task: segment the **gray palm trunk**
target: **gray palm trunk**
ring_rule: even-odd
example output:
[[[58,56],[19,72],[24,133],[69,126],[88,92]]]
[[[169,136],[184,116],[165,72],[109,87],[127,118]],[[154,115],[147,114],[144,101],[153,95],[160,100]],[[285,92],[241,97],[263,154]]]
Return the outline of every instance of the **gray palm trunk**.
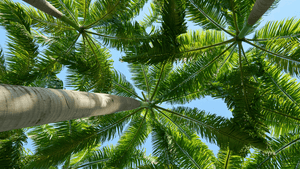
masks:
[[[248,18],[247,22],[241,31],[238,37],[241,38],[243,38],[246,34],[249,29],[258,21],[261,17],[271,6],[274,2],[276,0],[256,0],[256,1],[250,14]]]
[[[77,30],[79,30],[79,26],[73,21],[68,18],[53,6],[47,1],[45,0],[22,0],[25,2],[31,5],[44,12],[45,13],[57,18],[70,25]]]
[[[12,85],[0,84],[0,132],[15,129],[39,125],[62,121],[87,117],[109,114],[122,111],[135,109],[141,106],[141,102],[132,98],[118,96],[100,93],[92,93],[76,91],[45,88],[33,87],[28,87]]]

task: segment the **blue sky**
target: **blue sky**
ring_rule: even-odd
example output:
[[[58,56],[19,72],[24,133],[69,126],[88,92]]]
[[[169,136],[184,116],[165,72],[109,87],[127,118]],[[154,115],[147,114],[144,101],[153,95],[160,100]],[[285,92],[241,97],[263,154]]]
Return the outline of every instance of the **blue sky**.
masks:
[[[266,22],[270,21],[281,20],[292,17],[299,18],[300,16],[300,9],[299,11],[300,4],[300,0],[281,0],[277,8],[267,15],[263,17],[263,20],[261,24],[258,28],[262,27]],[[215,100],[209,97],[207,97],[200,100],[195,100],[188,104],[189,107],[196,107],[207,112],[214,113],[218,115],[227,117],[231,117],[231,112],[227,108],[224,102],[220,99]],[[114,49],[109,49],[112,55],[112,59],[114,60],[114,67],[125,75],[129,80],[131,77],[126,63],[119,62],[119,58],[124,55],[124,54]],[[1,47],[5,49],[6,45],[6,37],[5,30],[0,26],[0,43]],[[148,139],[142,148],[146,148],[148,154],[152,152],[151,143],[151,139]],[[207,144],[212,151],[216,154],[218,150],[217,145]],[[59,75],[58,77],[65,81],[66,72],[65,68]],[[195,30],[201,28],[188,22],[188,28]],[[141,17],[136,18],[141,19],[143,14],[147,13],[149,5],[147,5],[141,13]],[[118,137],[112,141],[107,143],[103,145],[110,144],[115,144],[118,139]],[[15,2],[21,2],[23,1],[17,0],[12,0]],[[26,147],[31,148],[30,142]],[[247,37],[251,39],[251,35]],[[71,87],[66,89],[71,90]],[[204,141],[206,140],[201,140]]]

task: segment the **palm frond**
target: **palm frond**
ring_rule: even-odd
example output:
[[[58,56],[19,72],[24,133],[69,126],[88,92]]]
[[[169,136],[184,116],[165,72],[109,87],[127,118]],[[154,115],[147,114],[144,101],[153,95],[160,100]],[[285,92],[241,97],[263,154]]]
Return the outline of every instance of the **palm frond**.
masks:
[[[222,13],[219,5],[216,0],[216,2],[215,2],[204,0],[191,0],[189,1],[188,10],[189,14],[188,17],[194,22],[205,29],[209,29],[222,30],[232,35],[231,33],[226,30],[226,22],[224,14]]]
[[[134,81],[134,85],[141,90],[145,91],[148,94],[146,95],[150,94],[150,90],[153,86],[154,85],[152,81],[154,81],[150,78],[150,71],[151,67],[146,65],[136,64],[129,64],[129,69],[132,75],[132,80]]]
[[[68,81],[66,85],[74,88],[78,90],[89,91],[93,89],[94,92],[102,92],[109,91],[111,87],[111,79],[112,75],[111,66],[111,61],[107,59],[109,59],[110,55],[106,48],[101,48],[99,44],[94,44],[98,46],[92,46],[93,50],[91,50],[83,43],[78,43],[77,50],[71,49],[69,53],[65,54],[67,48],[71,42],[66,38],[61,38],[60,42],[52,43],[50,47],[46,50],[45,55],[53,57],[60,63],[68,66],[69,75],[67,77]]]
[[[7,75],[6,75],[7,73],[7,69],[6,71],[7,67],[5,62],[5,58],[4,53],[2,48],[0,48],[0,83],[7,83],[6,81]]]
[[[197,58],[197,60],[192,60],[188,62],[183,67],[176,70],[172,72],[161,88],[161,92],[159,99],[167,100],[170,98],[179,98],[186,95],[200,91],[203,91],[204,87],[206,83],[209,79],[213,79],[217,70],[219,59],[226,53],[230,54],[226,50],[219,54],[219,50],[214,50],[206,53],[201,57]],[[231,48],[235,44],[231,44],[227,49]],[[197,94],[199,95],[194,95],[199,97],[201,95]],[[189,101],[191,100],[186,100]]]
[[[111,93],[120,96],[136,98],[139,97],[136,92],[133,86],[130,82],[127,81],[125,76],[119,72],[115,71],[112,82],[112,89]]]
[[[168,166],[175,166],[176,169],[177,167],[177,166],[173,160],[174,159],[176,159],[175,156],[173,148],[174,146],[171,142],[170,138],[168,136],[163,127],[160,123],[152,121],[151,125],[152,129],[151,135],[152,137],[153,154],[158,158],[159,164],[157,164],[161,167],[167,168],[171,168]]]
[[[172,113],[171,118],[178,123],[184,124],[190,128],[195,131],[203,138],[210,142],[218,145],[222,149],[227,149],[228,144],[230,149],[236,154],[245,155],[243,151],[247,150],[246,144],[247,146],[251,145],[259,148],[265,150],[268,148],[267,142],[264,138],[253,136],[247,132],[243,131],[236,123],[222,117],[209,114],[207,114],[203,111],[201,111],[196,108],[193,109],[184,107],[178,107],[171,110],[160,108],[162,110]]]
[[[245,164],[246,168],[272,169],[283,168],[294,168],[298,165],[299,161],[298,155],[300,150],[299,147],[299,136],[298,132],[293,134],[288,134],[280,136],[280,138],[272,140],[271,143],[273,149],[277,151],[271,154],[267,154],[259,152],[260,151],[255,151],[251,157]]]
[[[179,165],[180,168],[208,168],[206,169],[214,168],[213,165],[214,160],[215,162],[215,158],[212,151],[208,149],[208,148],[205,144],[201,142],[199,138],[196,134],[192,135],[191,141],[183,137],[180,137],[179,133],[170,132],[169,135],[174,143],[174,150],[176,155],[176,159],[175,159]]]
[[[57,127],[50,126],[52,129],[53,136],[49,136],[49,132],[45,132],[39,128],[44,126],[40,126],[36,129],[29,134],[31,134],[37,149],[36,148],[35,160],[27,166],[28,168],[33,167],[48,167],[51,165],[57,165],[61,164],[72,154],[74,154],[86,149],[88,147],[93,147],[97,146],[100,142],[104,142],[111,139],[115,137],[115,135],[122,132],[125,123],[127,123],[129,119],[125,118],[129,111],[127,111],[116,114],[112,114],[103,116],[100,118],[90,118],[97,122],[88,123],[89,121],[76,120],[72,122],[72,135],[69,131],[69,126],[68,122],[61,122],[57,123]],[[134,110],[133,113],[137,113]],[[49,140],[53,140],[50,143]],[[51,161],[51,163],[47,162]]]
[[[264,43],[260,41],[269,41],[268,43],[274,43],[274,41],[281,40],[282,38],[286,38],[284,39],[300,36],[300,30],[299,25],[300,27],[300,21],[299,19],[291,18],[289,19],[285,19],[281,21],[271,21],[267,23],[260,29],[256,31],[253,39],[251,40],[256,41],[258,42],[256,43],[260,43],[264,44]]]
[[[144,116],[145,117],[137,116],[132,119],[127,130],[125,132],[121,137],[118,142],[116,148],[116,150],[110,160],[110,161],[107,162],[107,166],[120,168],[124,168],[126,165],[130,164],[131,158],[131,154],[135,154],[133,150],[140,146],[144,143],[150,132],[149,128],[145,122],[145,118],[147,114],[147,111]]]
[[[242,164],[243,160],[242,157],[237,155],[233,154],[233,152],[228,149],[226,151],[226,149],[224,150],[219,150],[218,155],[217,153],[218,158],[216,164],[216,168],[233,169],[238,169],[242,168]]]
[[[280,69],[274,66],[270,66],[268,70],[265,71],[266,76],[262,79],[265,84],[264,86],[265,94],[265,101],[261,104],[263,105],[264,115],[269,120],[267,123],[272,126],[273,130],[272,131],[275,136],[279,136],[279,134],[287,133],[295,129],[299,124],[300,120],[299,113],[300,109],[299,104],[299,83],[296,82],[296,79],[292,79],[288,74],[283,74]],[[276,120],[273,118],[276,117]],[[278,123],[280,120],[280,124]]]
[[[268,60],[289,74],[298,76],[299,72],[299,65],[300,61],[298,57],[300,50],[299,45],[300,43],[290,39],[284,39],[276,43],[268,44],[268,46],[264,47],[262,47],[251,42],[247,40],[245,40],[247,43],[266,53],[266,59]]]
[[[15,130],[2,132],[0,134],[0,167],[3,168],[21,168],[25,165],[27,161],[26,162],[25,150],[23,146],[24,143],[27,143],[27,137],[23,129],[19,129]]]
[[[159,17],[161,7],[159,3],[159,1],[155,1],[152,3],[151,1],[150,5],[151,11],[149,8],[149,16],[147,13],[145,16],[143,19],[144,20],[139,21],[140,25],[144,27],[149,27],[153,25],[153,23],[157,22],[160,16]]]
[[[15,4],[8,0],[7,0],[0,3],[0,7],[1,19],[0,17],[1,26],[4,26],[8,33],[9,41],[7,45],[9,51],[6,58],[7,70],[7,75],[6,77],[10,84],[19,84],[26,85],[32,82],[39,75],[43,74],[45,72],[39,72],[35,66],[34,66],[37,62],[37,58],[39,53],[37,44],[36,44],[33,36],[32,36],[30,27],[31,23],[31,19],[26,13],[23,7],[19,4]]]

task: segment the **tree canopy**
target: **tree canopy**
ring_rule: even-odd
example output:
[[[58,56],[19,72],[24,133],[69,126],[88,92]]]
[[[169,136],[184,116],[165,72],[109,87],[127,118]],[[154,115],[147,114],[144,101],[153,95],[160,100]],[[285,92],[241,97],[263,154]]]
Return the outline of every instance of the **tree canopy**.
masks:
[[[151,12],[140,21],[134,19],[148,1],[136,0],[49,0],[50,4],[64,15],[65,19],[49,15],[35,8],[8,0],[0,1],[0,25],[8,31],[7,51],[0,51],[0,83],[25,86],[63,89],[63,82],[56,76],[65,65],[68,69],[67,85],[79,91],[111,94],[133,98],[147,103],[137,109],[101,116],[71,120],[0,133],[0,168],[56,168],[60,166],[70,168],[297,168],[300,164],[299,148],[300,96],[300,85],[295,78],[299,78],[300,48],[300,19],[290,18],[279,21],[270,21],[258,29],[262,19],[256,10],[263,6],[267,9],[266,15],[275,8],[280,1],[256,0],[224,0],[220,1],[204,0],[155,0],[150,2]],[[233,117],[229,118],[215,115],[200,109],[186,106],[190,102],[207,96],[224,100]],[[132,82],[114,68],[111,60],[110,47],[125,53],[119,60],[129,63],[129,69],[132,76]],[[153,151],[151,156],[147,156],[141,147],[151,135]],[[216,157],[200,139],[218,145],[220,150]],[[29,137],[33,140],[35,148],[34,154],[24,149],[23,145]],[[103,143],[119,136],[118,145],[101,147]],[[199,26],[199,30],[188,30],[187,20]],[[245,51],[245,43],[251,47]]]

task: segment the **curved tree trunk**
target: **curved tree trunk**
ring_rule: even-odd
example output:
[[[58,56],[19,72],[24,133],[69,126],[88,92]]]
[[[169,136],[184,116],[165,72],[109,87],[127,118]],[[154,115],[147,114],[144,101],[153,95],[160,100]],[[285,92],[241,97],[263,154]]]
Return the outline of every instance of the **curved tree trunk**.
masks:
[[[53,6],[47,1],[45,0],[22,0],[27,3],[48,14],[67,23],[73,27],[77,30],[79,30],[79,26],[75,23],[69,19]]]
[[[31,5],[44,12],[45,13],[46,13],[59,19],[64,15],[59,11],[47,1],[45,0],[22,0],[25,2]]]
[[[252,26],[253,25],[257,22],[260,18],[271,6],[274,2],[276,0],[256,0],[256,1],[252,10],[249,16],[247,23]]]
[[[239,38],[243,38],[251,27],[258,21],[261,17],[271,6],[274,2],[276,0],[256,0],[256,1],[250,14],[248,18],[247,22],[241,31],[238,36]]]
[[[50,89],[35,87],[29,87],[10,85],[0,84],[0,132],[15,129],[39,125],[73,119],[109,114],[121,111],[130,110],[140,107],[141,103],[135,99],[124,97],[99,93],[91,93],[67,90]]]

